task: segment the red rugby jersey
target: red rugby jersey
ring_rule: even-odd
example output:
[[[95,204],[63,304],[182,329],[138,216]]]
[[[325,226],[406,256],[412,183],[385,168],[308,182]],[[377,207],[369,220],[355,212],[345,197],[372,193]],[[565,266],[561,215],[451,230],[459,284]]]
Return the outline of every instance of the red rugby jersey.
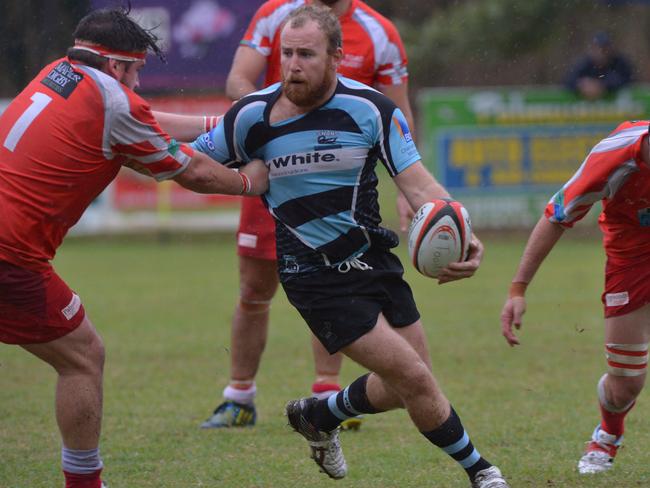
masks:
[[[648,133],[648,121],[624,122],[593,148],[576,173],[550,201],[545,210],[546,217],[552,222],[558,223],[566,227],[570,227],[584,216],[595,202],[602,200],[602,211],[599,217],[599,224],[604,236],[604,248],[609,259],[627,259],[650,255],[650,167],[641,159],[641,142]]]
[[[69,228],[76,223],[88,206],[114,178],[123,164],[128,161],[136,161],[148,169],[155,178],[160,180],[174,177],[186,168],[193,153],[190,147],[176,144],[157,124],[147,103],[124,85],[101,71],[62,58],[45,67],[12,102],[0,118],[0,259],[31,269],[46,269]]]
[[[350,7],[339,19],[342,29],[344,57],[338,71],[342,75],[371,86],[379,84],[388,85],[397,85],[405,82],[408,76],[406,54],[398,31],[390,21],[364,3],[359,0],[352,0]],[[280,80],[280,32],[284,21],[290,12],[310,1],[306,0],[269,0],[260,7],[251,21],[241,43],[254,49],[268,58],[265,79],[265,87]]]

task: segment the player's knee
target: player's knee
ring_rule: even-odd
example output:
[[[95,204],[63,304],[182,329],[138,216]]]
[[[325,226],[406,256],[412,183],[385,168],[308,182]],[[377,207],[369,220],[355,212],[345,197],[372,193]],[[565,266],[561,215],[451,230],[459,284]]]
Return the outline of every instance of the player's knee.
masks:
[[[105,350],[103,342],[101,338],[95,331],[88,335],[78,344],[69,350],[62,359],[57,361],[53,365],[60,375],[75,375],[80,374],[98,376],[102,375],[105,361]]]
[[[644,385],[645,375],[642,376],[626,377],[610,375],[608,400],[610,404],[618,409],[626,409],[638,396],[641,392]]]
[[[270,303],[277,289],[277,281],[271,280],[260,279],[260,277],[242,277],[240,287],[240,298],[242,302],[252,303],[261,302],[266,302]]]
[[[94,375],[98,374],[102,374],[105,361],[105,349],[104,344],[101,338],[98,334],[93,334],[87,345],[86,352],[81,362],[80,367],[89,373]]]
[[[431,397],[435,392],[435,381],[430,370],[423,361],[419,361],[404,369],[402,374],[399,376],[397,384],[395,387],[403,398],[424,396]]]

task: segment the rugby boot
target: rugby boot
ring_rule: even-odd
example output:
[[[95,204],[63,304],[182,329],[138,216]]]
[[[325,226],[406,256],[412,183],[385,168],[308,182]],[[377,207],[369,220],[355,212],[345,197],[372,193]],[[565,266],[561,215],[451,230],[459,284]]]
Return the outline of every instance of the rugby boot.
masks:
[[[254,404],[248,405],[242,404],[232,401],[227,400],[217,406],[210,418],[201,424],[201,428],[205,429],[218,428],[241,427],[250,427],[255,425],[256,419],[256,410]]]
[[[584,453],[578,463],[578,470],[580,474],[592,474],[604,472],[612,468],[615,457],[623,439],[623,436],[617,437],[602,430],[599,424],[595,429],[592,435],[592,439],[588,442]]]
[[[347,465],[345,461],[339,439],[339,427],[329,432],[319,431],[310,423],[306,416],[310,406],[319,401],[315,398],[302,398],[304,399],[294,400],[287,403],[285,409],[289,424],[292,428],[306,439],[310,447],[311,453],[311,457],[325,474],[334,479],[340,479],[345,477],[347,473]]]
[[[509,486],[498,467],[492,466],[478,472],[475,476],[471,484],[471,488],[509,488]]]

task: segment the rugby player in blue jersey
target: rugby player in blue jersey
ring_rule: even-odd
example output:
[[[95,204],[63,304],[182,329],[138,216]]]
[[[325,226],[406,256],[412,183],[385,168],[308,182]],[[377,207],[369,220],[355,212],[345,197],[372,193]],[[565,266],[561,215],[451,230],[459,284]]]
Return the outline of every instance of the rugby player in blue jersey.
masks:
[[[339,351],[371,371],[328,399],[305,398],[287,403],[286,411],[291,426],[308,440],[314,460],[326,474],[336,479],[346,476],[347,468],[339,442],[338,427],[343,420],[361,414],[372,414],[405,407],[416,427],[431,442],[445,451],[465,469],[474,488],[508,488],[498,468],[490,464],[473,446],[458,417],[433,376],[422,323],[399,259],[389,251],[398,244],[397,234],[380,226],[381,219],[377,199],[376,161],[380,160],[414,209],[433,198],[450,196],[423,166],[402,112],[386,96],[367,86],[335,74],[342,55],[340,25],[332,12],[308,4],[290,14],[281,34],[281,82],[242,98],[231,108],[217,128],[198,138],[193,146],[225,164],[257,158],[264,160],[269,168],[270,185],[264,201],[276,220],[277,255],[280,280],[288,297],[330,354]],[[450,265],[440,276],[441,283],[473,276],[481,261],[484,246],[473,236],[468,261]]]

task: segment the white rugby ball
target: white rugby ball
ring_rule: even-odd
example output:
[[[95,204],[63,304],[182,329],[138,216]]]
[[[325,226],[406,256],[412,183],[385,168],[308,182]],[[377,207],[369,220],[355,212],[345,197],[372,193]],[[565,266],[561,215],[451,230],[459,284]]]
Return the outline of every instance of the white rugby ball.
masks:
[[[460,202],[449,199],[434,199],[424,204],[416,213],[411,223],[408,233],[408,249],[411,260],[416,269],[425,276],[436,278],[442,269],[452,262],[460,262],[466,260],[472,233],[470,217],[467,211]]]

